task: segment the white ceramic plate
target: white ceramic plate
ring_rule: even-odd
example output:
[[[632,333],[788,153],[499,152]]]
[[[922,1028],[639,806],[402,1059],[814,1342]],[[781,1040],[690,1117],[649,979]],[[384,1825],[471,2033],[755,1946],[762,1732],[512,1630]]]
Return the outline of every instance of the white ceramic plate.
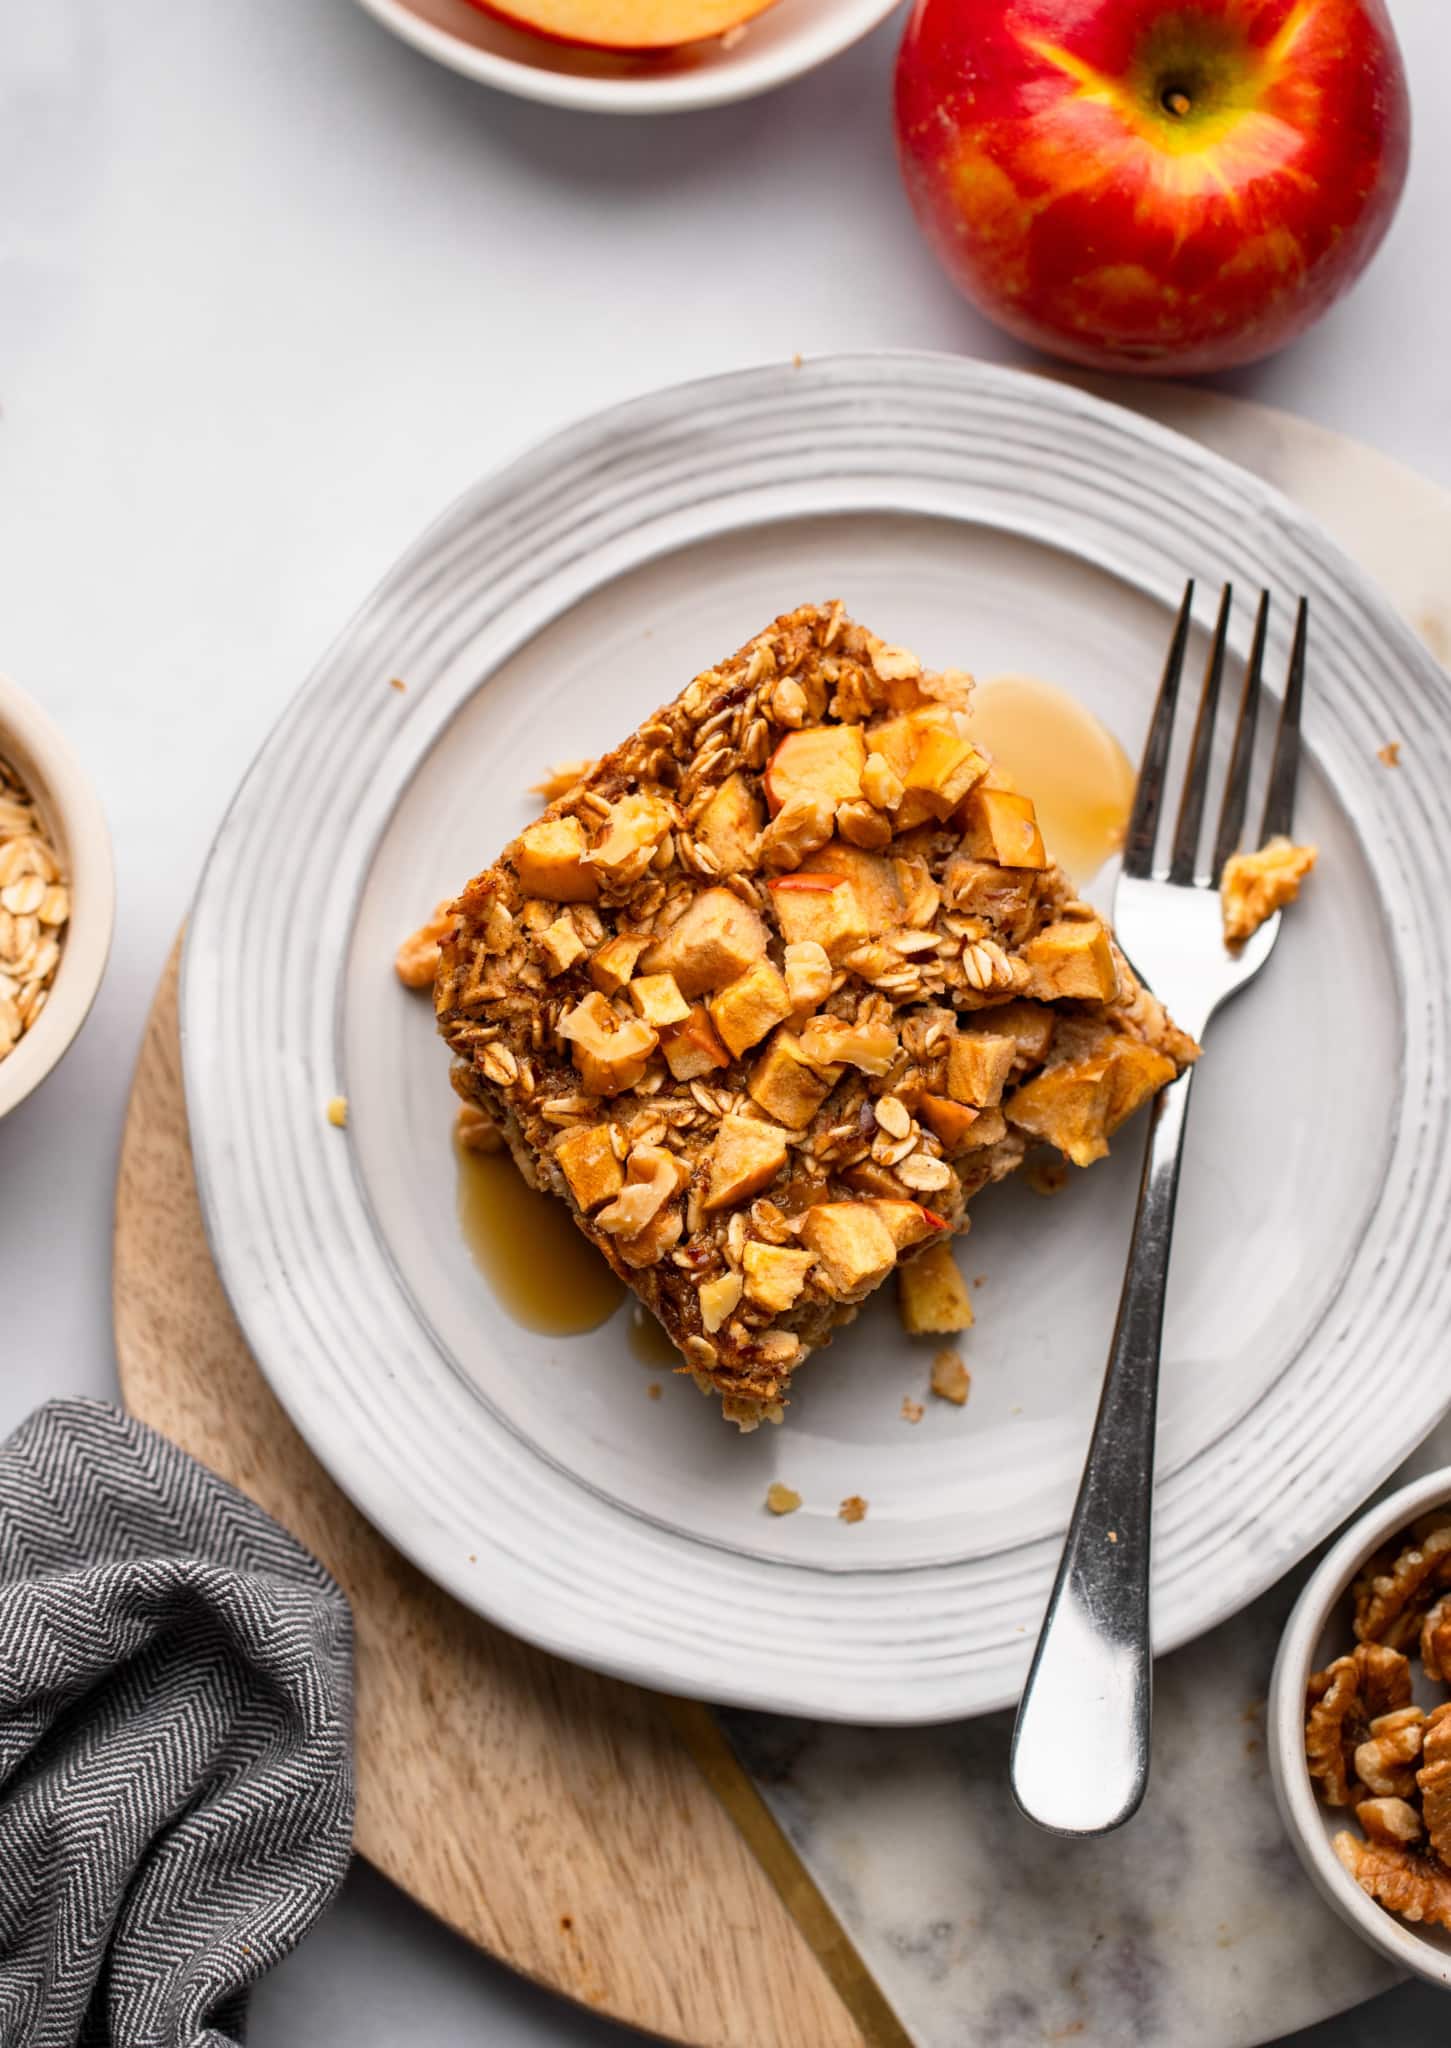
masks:
[[[909,1344],[882,1302],[803,1374],[786,1425],[741,1439],[683,1378],[652,1403],[619,1323],[582,1340],[538,1338],[510,1322],[482,1283],[456,1230],[446,1062],[426,1009],[390,972],[396,941],[529,818],[526,788],[549,760],[599,750],[783,607],[828,596],[935,664],[1032,671],[1072,688],[1136,751],[1185,572],[1311,597],[1314,635],[1302,820],[1324,862],[1255,992],[1216,1023],[1194,1102],[1167,1323],[1155,1564],[1156,1643],[1167,1650],[1243,1605],[1360,1501],[1432,1424],[1447,1397],[1425,1360],[1449,1293],[1446,1021],[1438,963],[1451,955],[1442,861],[1451,770],[1440,673],[1375,591],[1305,516],[1254,479],[1171,434],[1063,386],[955,359],[900,354],[764,369],[669,391],[576,426],[468,494],[409,552],[327,656],[250,771],[214,848],[191,925],[183,993],[185,1074],[202,1194],[220,1270],[265,1373],[320,1459],[385,1534],[458,1598],[551,1650],[657,1687],[817,1716],[919,1722],[1003,1706],[1020,1685],[1081,1463],[1114,1309],[1138,1167],[1136,1134],[1049,1204],[1013,1184],[979,1202],[964,1264],[983,1275],[967,1409],[934,1403],[916,1428],[897,1417],[903,1393],[921,1394],[932,1347]],[[773,1478],[800,1490],[806,1507],[778,1521],[762,1505]],[[853,1492],[871,1502],[866,1521],[846,1527],[835,1510]],[[352,1102],[346,1136],[322,1117],[335,1092]],[[1282,674],[1289,606],[1280,606],[1270,660]],[[1390,734],[1405,744],[1398,771],[1375,758]]]
[[[529,33],[469,5],[467,0],[358,0],[363,7],[395,35],[445,67],[516,96],[575,109],[624,114],[670,113],[729,103],[773,89],[819,66],[863,38],[890,13],[897,0],[782,0],[732,35],[657,54],[612,53],[559,43]]]

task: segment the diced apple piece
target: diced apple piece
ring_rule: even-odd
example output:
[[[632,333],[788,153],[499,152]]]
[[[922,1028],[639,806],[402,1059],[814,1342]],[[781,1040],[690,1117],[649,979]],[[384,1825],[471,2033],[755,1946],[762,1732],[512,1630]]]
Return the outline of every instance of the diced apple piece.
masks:
[[[782,809],[790,796],[799,792],[827,799],[833,810],[837,804],[861,797],[861,778],[867,751],[861,728],[857,724],[808,727],[788,734],[779,744],[766,769],[764,780],[767,801],[773,817]]]
[[[904,785],[915,755],[925,737],[934,732],[954,734],[957,727],[950,708],[940,705],[932,705],[913,710],[868,728],[866,740],[869,751],[880,754]]]
[[[1107,1138],[1112,1095],[1110,1061],[1106,1054],[1073,1061],[1063,1061],[1044,1069],[1011,1096],[1004,1108],[1014,1125],[1056,1147],[1081,1168],[1108,1154]]]
[[[898,1276],[899,1308],[904,1327],[909,1334],[954,1334],[972,1326],[974,1319],[969,1292],[957,1266],[950,1243],[945,1241],[932,1245],[902,1265]]]
[[[784,939],[789,943],[813,941],[821,945],[831,960],[838,961],[868,937],[867,923],[856,893],[844,875],[818,872],[799,872],[770,881],[772,901]]]
[[[595,1124],[566,1131],[554,1144],[554,1156],[580,1209],[586,1213],[613,1199],[623,1187],[623,1172],[614,1152],[609,1127]]]
[[[865,936],[872,938],[899,927],[906,919],[907,901],[898,872],[899,863],[883,855],[836,840],[802,862],[802,874],[817,872],[833,873],[847,882],[856,898],[866,925]]]
[[[757,1305],[774,1313],[786,1312],[794,1304],[815,1261],[814,1252],[751,1241],[743,1249],[744,1289],[746,1297]]]
[[[950,1157],[975,1144],[973,1133],[980,1114],[978,1109],[946,1097],[924,1094],[918,1106],[919,1117],[941,1142],[946,1152]]]
[[[905,786],[903,779],[884,754],[878,751],[869,751],[861,777],[863,798],[879,810],[893,811],[901,801]]]
[[[793,1011],[800,1014],[809,1012],[824,1002],[830,993],[833,976],[832,965],[823,947],[816,941],[800,941],[785,946],[785,982]]]
[[[919,792],[927,801],[932,814],[940,820],[948,816],[987,772],[988,762],[970,741],[951,731],[934,729],[923,736],[913,755],[904,778],[904,805],[913,792]]]
[[[1007,1135],[1007,1122],[1002,1108],[989,1107],[977,1112],[976,1120],[967,1132],[958,1149],[968,1151],[990,1147],[1000,1142]]]
[[[804,1243],[816,1254],[827,1289],[837,1299],[848,1299],[867,1293],[887,1276],[896,1262],[896,1247],[891,1233],[873,1203],[843,1202],[812,1205],[803,1215],[800,1234]]]
[[[704,1003],[698,1002],[692,1006],[686,1019],[661,1034],[661,1048],[674,1080],[684,1082],[700,1079],[712,1072],[730,1066],[730,1054],[718,1037]]]
[[[943,894],[949,906],[962,915],[983,918],[994,926],[999,934],[1010,938],[1028,929],[1036,885],[1031,870],[1009,868],[994,860],[981,860],[963,852],[951,856],[943,872]]]
[[[886,1020],[864,1023],[850,1022],[826,1016],[816,1016],[809,1020],[801,1034],[800,1045],[805,1057],[818,1066],[850,1065],[873,1075],[883,1074],[890,1068],[899,1051],[899,1040],[894,1027]]]
[[[722,873],[727,875],[751,870],[756,863],[756,842],[763,825],[760,803],[743,773],[735,772],[720,786],[695,822],[694,835],[709,849]]]
[[[967,852],[977,859],[990,860],[1008,868],[1043,869],[1048,862],[1032,798],[1006,789],[989,786],[971,789],[958,816]]]
[[[1172,1059],[1156,1049],[1125,1035],[1117,1038],[1112,1059],[1110,1079],[1111,1086],[1108,1127],[1110,1135],[1147,1100],[1176,1078],[1178,1069]]]
[[[598,895],[598,878],[586,863],[587,845],[579,820],[571,815],[542,820],[524,830],[516,841],[514,858],[519,880],[526,894],[561,902],[593,901]]]
[[[644,1075],[649,1055],[658,1044],[658,1032],[641,1018],[620,1019],[602,995],[592,990],[560,1022],[559,1031],[571,1044],[571,1053],[586,1092],[609,1096],[634,1087]]]
[[[772,1028],[790,1015],[793,1007],[785,979],[769,959],[761,959],[711,1000],[709,1007],[717,1032],[732,1054],[738,1056],[765,1037]]]
[[[538,936],[537,946],[544,963],[546,974],[552,977],[567,970],[584,956],[586,949],[572,921],[567,917],[561,917],[546,927]]]
[[[965,1025],[964,1029],[971,1033],[974,1029],[990,1035],[1006,1035],[1014,1040],[1020,1061],[1035,1066],[1046,1057],[1056,1029],[1056,1020],[1052,1009],[1041,1003],[1020,1001],[997,1006],[982,1014],[979,1026]]]
[[[1118,993],[1119,981],[1111,943],[1106,928],[1096,918],[1080,921],[1064,920],[1046,928],[1022,948],[1021,957],[1030,972],[1026,994],[1043,1000],[1072,999],[1111,1001]]]
[[[746,1084],[749,1095],[767,1114],[794,1131],[807,1125],[840,1076],[840,1068],[822,1068],[808,1060],[797,1037],[783,1026],[777,1028],[762,1058],[757,1062]]]
[[[743,1290],[742,1275],[731,1270],[701,1284],[698,1293],[702,1324],[707,1334],[713,1334],[720,1329],[739,1304]]]
[[[606,996],[615,994],[629,982],[639,957],[649,942],[645,936],[620,934],[608,940],[592,955],[588,971],[592,982]]]
[[[756,1195],[774,1179],[787,1160],[787,1133],[776,1125],[738,1114],[727,1114],[721,1121],[711,1149],[709,1181],[703,1207],[709,1212],[732,1206]]]
[[[611,805],[605,833],[588,856],[591,865],[614,882],[628,882],[643,875],[674,821],[672,807],[663,799],[646,793],[628,794]]]
[[[919,1203],[894,1199],[879,1199],[873,1205],[887,1227],[899,1253],[948,1228],[945,1220]]]
[[[629,996],[639,1015],[658,1030],[684,1021],[690,1015],[690,1005],[683,996],[672,974],[663,973],[640,977],[629,984]]]
[[[682,994],[691,998],[722,987],[739,977],[756,960],[766,953],[768,936],[765,924],[757,912],[726,888],[707,889],[692,901],[680,919],[645,954],[639,964],[645,973],[672,973]]]
[[[985,1029],[955,1033],[948,1050],[948,1093],[956,1102],[980,1108],[998,1104],[1017,1057],[1017,1043],[1012,1036]]]

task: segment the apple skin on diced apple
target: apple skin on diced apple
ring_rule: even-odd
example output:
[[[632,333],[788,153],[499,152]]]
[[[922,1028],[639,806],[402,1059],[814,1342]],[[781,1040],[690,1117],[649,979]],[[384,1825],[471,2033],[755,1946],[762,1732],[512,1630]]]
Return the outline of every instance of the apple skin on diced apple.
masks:
[[[868,751],[861,726],[853,725],[809,727],[786,735],[770,759],[763,781],[771,816],[776,816],[791,795],[798,792],[828,798],[832,806],[861,799],[861,776]]]

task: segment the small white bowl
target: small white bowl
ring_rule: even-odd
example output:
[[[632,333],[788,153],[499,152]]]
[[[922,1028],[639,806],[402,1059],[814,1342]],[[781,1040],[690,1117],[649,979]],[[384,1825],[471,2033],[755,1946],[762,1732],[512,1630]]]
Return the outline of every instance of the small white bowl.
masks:
[[[1405,1921],[1366,1894],[1339,1863],[1331,1842],[1342,1829],[1357,1830],[1353,1809],[1323,1806],[1309,1777],[1304,1750],[1305,1699],[1308,1676],[1354,1646],[1348,1590],[1369,1556],[1426,1512],[1451,1504],[1451,1467],[1443,1467],[1405,1486],[1372,1507],[1345,1531],[1308,1580],[1285,1626],[1272,1677],[1267,1716],[1269,1762],[1278,1809],[1306,1871],[1324,1898],[1357,1933],[1396,1965],[1430,1983],[1451,1989],[1451,1933]],[[1414,1658],[1418,1704],[1429,1705],[1451,1696],[1444,1689],[1425,1686]]]
[[[462,0],[359,0],[359,4],[395,35],[446,68],[516,96],[568,108],[618,114],[647,114],[687,111],[744,99],[774,88],[814,68],[857,42],[888,16],[898,0],[777,0],[768,10],[724,37],[657,54],[615,53],[551,41],[485,13]]]
[[[114,922],[114,874],[108,829],[95,790],[71,747],[45,712],[0,674],[0,751],[27,785],[65,868],[71,892],[71,910],[55,978],[42,1014],[0,1063],[0,1118],[24,1100],[54,1068],[80,1031],[101,983],[109,952]]]

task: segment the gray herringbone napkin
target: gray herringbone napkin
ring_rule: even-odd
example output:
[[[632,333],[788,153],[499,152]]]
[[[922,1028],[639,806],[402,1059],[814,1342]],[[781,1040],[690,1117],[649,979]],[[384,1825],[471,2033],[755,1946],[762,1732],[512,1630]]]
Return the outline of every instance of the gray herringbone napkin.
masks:
[[[337,1892],[349,1858],[353,1801],[351,1750],[352,1623],[344,1596],[323,1569],[260,1509],[147,1428],[104,1404],[70,1400],[46,1405],[0,1449],[0,2043],[5,2048],[220,2048],[240,2037],[248,1986],[297,1942]]]

